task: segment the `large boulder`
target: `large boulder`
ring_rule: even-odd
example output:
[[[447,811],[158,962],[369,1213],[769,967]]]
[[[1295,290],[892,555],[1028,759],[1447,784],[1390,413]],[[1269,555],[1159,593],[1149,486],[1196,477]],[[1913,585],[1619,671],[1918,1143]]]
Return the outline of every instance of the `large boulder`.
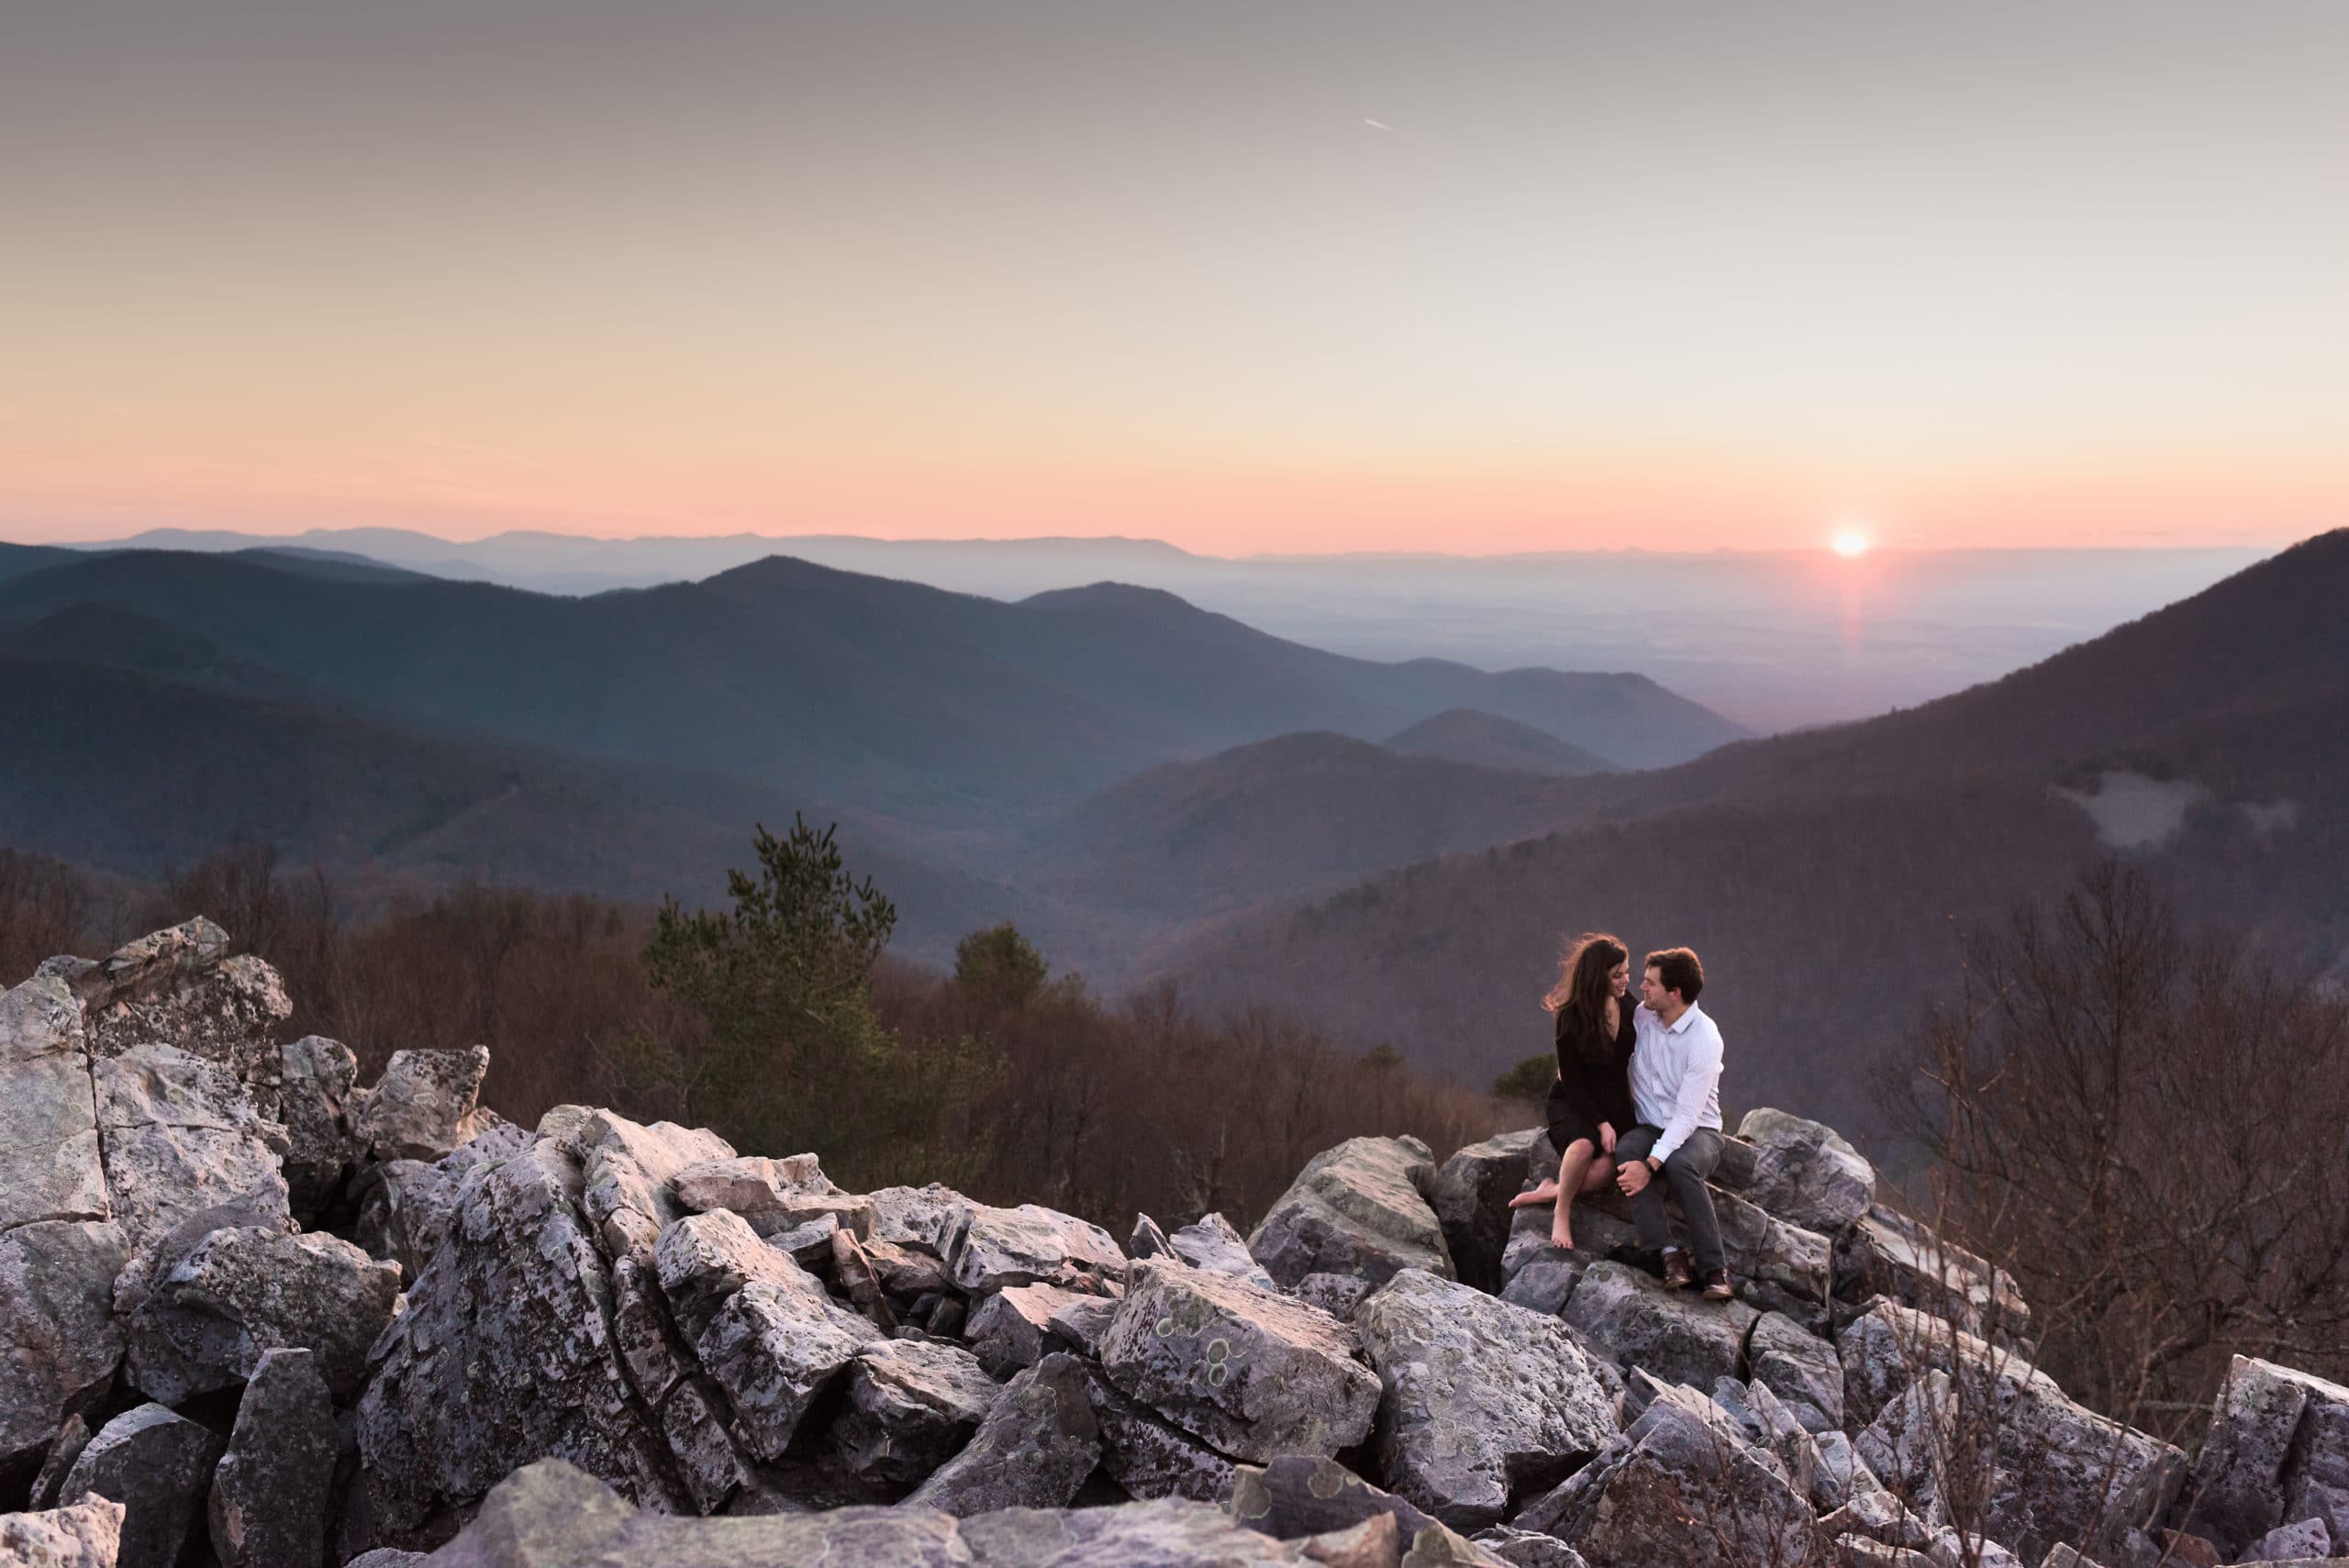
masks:
[[[102,1163],[97,1118],[82,1008],[65,980],[53,975],[39,974],[0,995],[0,1095],[8,1107],[8,1137],[0,1142],[0,1228],[52,1220],[105,1220],[111,1212]]]
[[[1747,1333],[1762,1315],[1744,1302],[1708,1303],[1692,1292],[1673,1292],[1642,1271],[1619,1263],[1598,1262],[1583,1271],[1564,1308],[1564,1320],[1606,1351],[1622,1369],[1639,1368],[1664,1381],[1709,1388],[1718,1378],[1739,1376]]]
[[[1877,1423],[1888,1409],[1910,1453],[1990,1456],[1971,1467],[1976,1475],[1994,1469],[1983,1507],[1987,1533],[2029,1559],[2059,1543],[2083,1543],[2092,1551],[2113,1552],[2134,1532],[2149,1531],[2176,1495],[2186,1471],[2185,1456],[2173,1446],[2087,1409],[2065,1396],[2052,1379],[2010,1351],[1885,1299],[1846,1330],[1838,1344],[1846,1372],[1846,1423]],[[1861,1444],[1862,1458],[1888,1456],[1889,1441]],[[1926,1392],[1904,1399],[1920,1383]],[[1937,1489],[1947,1478],[1929,1477]]]
[[[1038,1362],[1053,1348],[1064,1347],[1093,1355],[1116,1312],[1116,1301],[1049,1284],[1013,1286],[985,1298],[969,1317],[963,1335],[989,1373],[1001,1379]]]
[[[860,1237],[870,1234],[874,1212],[871,1198],[844,1192],[822,1173],[816,1154],[804,1152],[781,1160],[761,1157],[738,1157],[696,1163],[677,1173],[670,1185],[678,1204],[697,1214],[721,1208],[740,1214],[762,1237],[771,1237],[827,1217]]]
[[[1836,1238],[1832,1264],[1834,1298],[1858,1311],[1881,1296],[1952,1320],[1966,1332],[2004,1342],[2023,1343],[2030,1334],[2030,1311],[2011,1277],[1976,1254],[1945,1240],[1930,1227],[1877,1204]]]
[[[1354,1138],[1312,1158],[1249,1238],[1249,1250],[1281,1285],[1291,1286],[1316,1273],[1348,1274],[1379,1285],[1404,1268],[1419,1268],[1445,1278],[1455,1277],[1441,1225],[1431,1205],[1436,1172],[1429,1146],[1416,1138]]]
[[[395,1160],[367,1166],[354,1185],[360,1202],[354,1239],[373,1258],[398,1262],[404,1279],[412,1284],[446,1239],[463,1178],[476,1168],[506,1159],[529,1145],[532,1135],[510,1123],[493,1127],[437,1162]]]
[[[1843,1423],[1844,1400],[1842,1367],[1833,1344],[1805,1330],[1787,1316],[1776,1312],[1765,1314],[1750,1332],[1745,1351],[1752,1381],[1767,1386],[1788,1407],[1806,1429],[1815,1434],[1840,1430]]]
[[[699,1337],[729,1298],[748,1284],[764,1284],[814,1298],[824,1295],[821,1286],[786,1252],[762,1240],[742,1218],[724,1209],[681,1218],[661,1231],[653,1259],[662,1291],[680,1328],[688,1339]]]
[[[685,1169],[734,1157],[732,1146],[707,1129],[686,1129],[666,1121],[642,1125],[606,1110],[564,1106],[549,1112],[540,1123],[540,1133],[560,1139],[581,1161],[584,1175],[583,1207],[598,1230],[606,1254],[650,1262],[656,1241],[665,1229],[691,1211],[674,1195],[674,1179]]]
[[[1300,1455],[1276,1458],[1263,1467],[1239,1467],[1226,1507],[1237,1521],[1281,1540],[1308,1540],[1378,1519],[1392,1518],[1397,1527],[1397,1544],[1410,1554],[1406,1560],[1410,1565],[1488,1564],[1509,1561],[1475,1545],[1407,1499],[1371,1485],[1332,1459]]]
[[[1776,1458],[1749,1442],[1732,1417],[1692,1388],[1661,1390],[1610,1449],[1517,1517],[1516,1526],[1564,1539],[1591,1562],[1620,1568],[1825,1568],[1832,1560],[1830,1543],[1820,1538],[1809,1502],[1790,1484]]]
[[[34,1512],[0,1514],[0,1561],[15,1568],[117,1568],[124,1509],[121,1504],[100,1496],[67,1507]]]
[[[632,1387],[614,1331],[614,1284],[578,1199],[584,1177],[579,1160],[556,1138],[541,1138],[527,1149],[468,1177],[446,1241],[407,1294],[407,1305],[374,1350],[373,1376],[357,1407],[357,1437],[367,1497],[381,1545],[431,1545],[514,1467],[541,1457],[564,1457],[639,1500],[680,1507],[656,1417]]]
[[[967,1446],[936,1471],[906,1500],[908,1507],[933,1508],[962,1518],[1005,1508],[1061,1507],[1071,1502],[1101,1460],[1099,1431],[1088,1392],[1089,1372],[1082,1360],[1058,1352],[1014,1378],[996,1399]]]
[[[49,1221],[22,1224],[0,1233],[0,1465],[11,1464],[48,1444],[69,1411],[96,1399],[111,1381],[124,1353],[121,1329],[110,1312],[114,1281],[128,1255],[120,1228],[111,1221]]]
[[[118,1568],[172,1568],[199,1523],[206,1492],[222,1449],[221,1440],[207,1429],[157,1404],[146,1404],[115,1418],[94,1437],[69,1472],[61,1492],[61,1504],[70,1506],[95,1496],[124,1506]]]
[[[214,1471],[209,1496],[210,1536],[220,1568],[316,1568],[325,1561],[328,1514],[339,1442],[333,1402],[310,1351],[273,1349],[262,1353],[245,1388],[226,1451]]]
[[[252,955],[228,956],[229,935],[213,921],[201,917],[129,942],[105,960],[50,959],[38,972],[65,978],[84,1006],[93,1054],[107,1058],[137,1045],[163,1040],[245,1076],[273,1047],[276,1029],[293,1011],[281,977],[271,965]]]
[[[468,1141],[486,1124],[478,1106],[479,1088],[490,1063],[488,1048],[479,1045],[461,1050],[406,1050],[394,1051],[377,1084],[355,1095],[348,1110],[352,1135],[377,1160],[407,1159],[436,1161]]]
[[[1134,1264],[1125,1296],[1101,1344],[1101,1363],[1106,1375],[1122,1391],[1230,1457],[1259,1462],[1281,1453],[1334,1453],[1361,1440],[1371,1429],[1380,1396],[1379,1377],[1358,1359],[1358,1342],[1352,1329],[1318,1309],[1235,1279],[1156,1259]]]
[[[261,1117],[243,1084],[228,1067],[171,1045],[146,1042],[94,1063],[93,1075],[107,1189],[127,1240],[135,1251],[192,1214],[230,1200],[250,1201],[255,1194],[273,1193],[277,1214],[290,1212],[280,1163],[288,1145],[284,1126]]]
[[[1276,1283],[1250,1252],[1245,1240],[1220,1213],[1212,1212],[1173,1233],[1166,1240],[1171,1254],[1194,1267],[1238,1278],[1269,1290],[1276,1287]]]
[[[1383,1385],[1376,1443],[1380,1476],[1387,1486],[1458,1530],[1472,1531],[1500,1522],[1526,1492],[1548,1487],[1617,1436],[1613,1404],[1564,1324],[1419,1270],[1405,1270],[1359,1308],[1353,1320]]]
[[[1229,1496],[1237,1467],[1233,1462],[1119,1391],[1106,1377],[1094,1374],[1088,1391],[1101,1441],[1101,1471],[1132,1498],[1142,1500],[1176,1496],[1218,1503]]]
[[[233,1387],[251,1375],[266,1351],[295,1348],[315,1352],[317,1373],[339,1397],[354,1396],[364,1379],[368,1351],[390,1320],[401,1282],[397,1264],[374,1262],[359,1247],[322,1232],[288,1233],[283,1224],[205,1226],[200,1218],[169,1231],[130,1265],[117,1287],[116,1307],[127,1325],[130,1382],[150,1398],[174,1406],[196,1395]]]
[[[1532,1175],[1528,1156],[1537,1143],[1547,1152],[1550,1146],[1541,1129],[1531,1129],[1499,1135],[1460,1149],[1445,1161],[1435,1178],[1431,1200],[1458,1275],[1465,1283],[1491,1294],[1502,1288],[1501,1254],[1510,1234],[1512,1213],[1508,1205]],[[1554,1174],[1555,1154],[1551,1152],[1551,1172]]]
[[[348,1114],[356,1082],[356,1057],[348,1046],[322,1036],[312,1035],[273,1048],[262,1056],[246,1078],[262,1113],[284,1126],[288,1145],[282,1163],[293,1208],[296,1215],[314,1216],[334,1200],[363,1149],[351,1127]]]
[[[2349,1388],[2268,1362],[2239,1356],[2232,1360],[2194,1471],[2185,1529],[2208,1538],[2232,1555],[2278,1527],[2310,1518],[2321,1519],[2334,1540],[2349,1544]]]
[[[1873,1166],[1830,1127],[1768,1107],[1749,1111],[1739,1125],[1738,1137],[1756,1149],[1753,1171],[1742,1195],[1776,1217],[1809,1230],[1833,1235],[1860,1218],[1874,1206],[1876,1182]]]
[[[859,1352],[882,1338],[868,1321],[833,1305],[818,1285],[753,1281],[731,1294],[698,1336],[695,1345],[701,1365],[726,1395],[734,1413],[733,1427],[747,1450],[763,1462],[781,1461],[818,1398],[841,1379]]]
[[[1042,1283],[1106,1295],[1125,1272],[1128,1259],[1114,1239],[1099,1227],[1042,1206],[1027,1203],[1009,1209],[968,1202],[950,1221],[941,1251],[955,1286],[975,1297],[1009,1287]]]
[[[829,1440],[852,1472],[886,1486],[909,1487],[918,1484],[967,1442],[1004,1390],[968,1351],[953,1345],[891,1339],[863,1347],[850,1363],[845,1406],[829,1431]]]

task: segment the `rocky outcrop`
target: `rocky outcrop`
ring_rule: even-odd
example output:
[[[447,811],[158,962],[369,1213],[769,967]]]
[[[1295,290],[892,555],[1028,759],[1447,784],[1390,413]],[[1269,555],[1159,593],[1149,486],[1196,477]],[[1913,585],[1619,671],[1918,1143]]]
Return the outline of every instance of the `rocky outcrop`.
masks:
[[[145,1404],[114,1418],[91,1440],[68,1473],[61,1491],[61,1503],[68,1507],[92,1497],[106,1498],[124,1507],[118,1562],[120,1568],[171,1568],[202,1519],[206,1490],[223,1445],[209,1429],[157,1404]]]
[[[104,1390],[123,1356],[123,1329],[111,1312],[113,1282],[128,1255],[119,1226],[108,1221],[43,1221],[20,1225],[0,1233],[0,1342],[8,1351],[0,1357],[0,1462],[13,1463],[48,1445],[70,1412]]]
[[[349,1120],[354,1138],[378,1160],[437,1161],[468,1141],[484,1127],[477,1097],[490,1061],[487,1048],[479,1045],[464,1050],[397,1051],[393,1053],[378,1084],[352,1100]]]
[[[214,1552],[222,1568],[316,1568],[325,1561],[331,1491],[339,1444],[332,1396],[309,1350],[272,1349],[262,1353],[246,1385],[226,1450],[212,1475],[209,1498],[209,1529]]]
[[[120,1504],[106,1498],[95,1498],[67,1507],[33,1512],[0,1515],[0,1560],[16,1568],[117,1568],[124,1511]]]
[[[101,1157],[90,1062],[81,1008],[64,979],[41,973],[0,995],[0,1102],[8,1107],[8,1137],[0,1142],[0,1228],[50,1220],[104,1220],[111,1212]]]
[[[1099,1428],[1093,1410],[1085,1365],[1074,1356],[1059,1352],[1018,1375],[996,1399],[967,1447],[931,1474],[907,1499],[907,1507],[933,1508],[960,1518],[1006,1508],[1062,1507],[1070,1503],[1101,1460]]]
[[[2309,1519],[2321,1520],[2332,1540],[2349,1544],[2349,1388],[2264,1361],[2238,1356],[2232,1362],[2193,1473],[2185,1529],[2206,1537],[2228,1553],[2236,1553],[2279,1527]]]
[[[242,1084],[228,1067],[167,1044],[147,1042],[95,1062],[92,1073],[107,1189],[127,1241],[135,1251],[189,1215],[234,1199],[250,1203],[258,1194],[272,1194],[276,1213],[291,1213],[281,1163],[289,1144],[283,1126],[262,1118]]]
[[[1135,1263],[1125,1296],[1101,1344],[1101,1364],[1111,1384],[1215,1449],[1235,1459],[1261,1462],[1281,1453],[1336,1453],[1368,1436],[1380,1396],[1380,1380],[1363,1362],[1353,1330],[1318,1309],[1225,1276],[1154,1260]]]
[[[852,1472],[882,1484],[905,1488],[916,1486],[965,1445],[1004,1390],[970,1352],[953,1345],[893,1339],[868,1345],[859,1351],[850,1365],[846,1406],[831,1428],[829,1440]]]
[[[1861,1309],[1879,1295],[1948,1319],[1968,1333],[2021,1345],[2030,1334],[2030,1313],[2011,1278],[1979,1257],[1941,1237],[1926,1225],[1877,1205],[1837,1237],[1833,1259],[1833,1293],[1837,1301]]]
[[[1622,1264],[1601,1262],[1585,1270],[1565,1307],[1564,1318],[1623,1368],[1638,1367],[1664,1381],[1709,1388],[1717,1379],[1740,1375],[1747,1334],[1761,1315],[1744,1302],[1708,1303],[1692,1293],[1667,1291],[1649,1274]]]
[[[1508,1514],[1512,1500],[1552,1485],[1616,1437],[1614,1406],[1564,1324],[1420,1271],[1407,1269],[1359,1308],[1354,1322],[1382,1383],[1376,1447],[1381,1481],[1456,1530],[1472,1531],[1497,1523]]]
[[[1268,1290],[1277,1288],[1276,1283],[1249,1251],[1247,1242],[1220,1213],[1208,1213],[1193,1224],[1179,1229],[1167,1239],[1170,1253],[1194,1267],[1235,1277]]]
[[[1738,1128],[1738,1138],[1756,1150],[1753,1170],[1741,1195],[1776,1217],[1808,1230],[1832,1236],[1860,1219],[1875,1205],[1876,1185],[1874,1167],[1830,1127],[1773,1109],[1762,1108],[1748,1112]]]
[[[1421,1140],[1408,1138],[1355,1138],[1313,1157],[1249,1238],[1249,1250],[1280,1284],[1292,1287],[1311,1273],[1352,1275],[1375,1287],[1404,1268],[1419,1268],[1448,1279],[1454,1276],[1441,1225],[1430,1203],[1436,1174],[1430,1149]]]
[[[1523,1190],[1532,1173],[1528,1157],[1538,1140],[1546,1151],[1549,1143],[1539,1129],[1501,1134],[1458,1150],[1443,1162],[1434,1180],[1431,1199],[1459,1279],[1477,1289],[1497,1294],[1502,1287],[1501,1256],[1510,1232],[1509,1200]],[[1553,1153],[1551,1173],[1556,1169]]]
[[[1292,1455],[1261,1467],[1242,1467],[1237,1473],[1227,1507],[1233,1517],[1250,1527],[1282,1540],[1313,1540],[1383,1518],[1395,1521],[1397,1544],[1412,1564],[1484,1564],[1515,1561],[1481,1549],[1406,1499],[1375,1487],[1333,1460]]]
[[[698,1163],[678,1172],[670,1184],[677,1202],[696,1214],[722,1208],[740,1216],[762,1237],[771,1237],[827,1218],[861,1238],[870,1233],[874,1210],[870,1198],[844,1192],[824,1176],[816,1155],[803,1152],[781,1161],[761,1157],[738,1157]]]

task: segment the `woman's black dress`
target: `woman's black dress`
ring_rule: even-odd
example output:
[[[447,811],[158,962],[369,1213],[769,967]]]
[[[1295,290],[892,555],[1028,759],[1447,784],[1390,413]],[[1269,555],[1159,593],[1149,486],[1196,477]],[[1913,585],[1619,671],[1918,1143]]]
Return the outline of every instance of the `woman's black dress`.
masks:
[[[1596,1151],[1604,1152],[1598,1128],[1602,1121],[1611,1124],[1619,1137],[1637,1121],[1629,1084],[1629,1070],[1637,1037],[1631,997],[1618,1000],[1620,1025],[1612,1042],[1584,1040],[1586,1031],[1568,1008],[1556,1013],[1557,1078],[1547,1098],[1550,1140],[1562,1154],[1575,1139],[1588,1140]]]

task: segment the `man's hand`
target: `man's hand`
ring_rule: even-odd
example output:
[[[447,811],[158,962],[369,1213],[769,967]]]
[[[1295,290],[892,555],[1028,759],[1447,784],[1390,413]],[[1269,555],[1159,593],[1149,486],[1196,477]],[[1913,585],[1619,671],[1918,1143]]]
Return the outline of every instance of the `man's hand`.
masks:
[[[1610,1156],[1614,1153],[1617,1142],[1617,1134],[1610,1123],[1602,1121],[1598,1128],[1602,1152]]]
[[[1651,1168],[1643,1159],[1626,1163],[1619,1173],[1617,1180],[1620,1190],[1628,1197],[1637,1196],[1652,1180]]]

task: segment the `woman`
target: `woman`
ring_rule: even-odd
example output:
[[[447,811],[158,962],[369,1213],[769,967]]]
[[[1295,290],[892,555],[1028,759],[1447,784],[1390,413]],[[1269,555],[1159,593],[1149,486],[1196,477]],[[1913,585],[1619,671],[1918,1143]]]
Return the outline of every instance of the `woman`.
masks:
[[[1609,933],[1590,933],[1577,939],[1562,959],[1560,978],[1543,1001],[1554,1017],[1557,1078],[1547,1098],[1550,1140],[1560,1153],[1559,1173],[1510,1202],[1513,1208],[1555,1201],[1551,1241],[1559,1248],[1572,1248],[1571,1210],[1574,1196],[1598,1191],[1611,1180],[1617,1136],[1636,1122],[1629,1084],[1629,1068],[1636,1040],[1627,947]]]

